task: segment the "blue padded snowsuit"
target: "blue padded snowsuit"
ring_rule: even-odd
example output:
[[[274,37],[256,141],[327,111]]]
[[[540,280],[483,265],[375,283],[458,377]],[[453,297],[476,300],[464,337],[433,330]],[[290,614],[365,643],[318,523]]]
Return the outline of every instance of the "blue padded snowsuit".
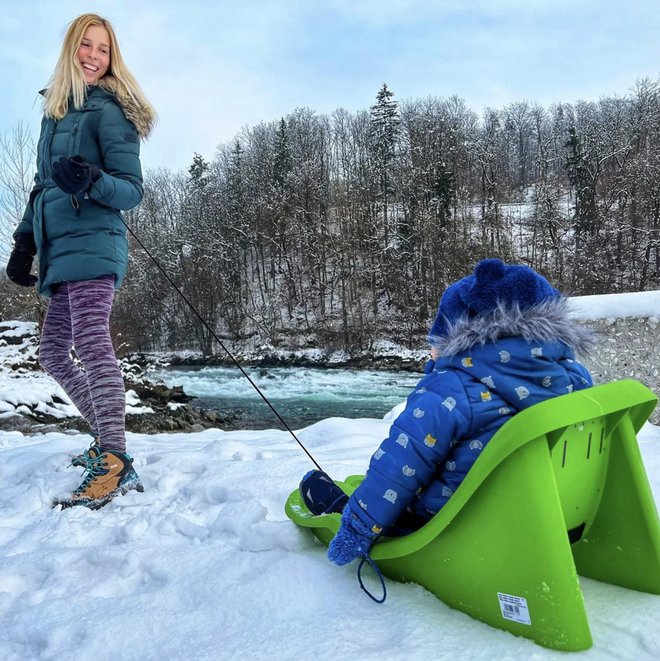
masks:
[[[563,341],[528,341],[517,335],[474,346],[450,356],[428,362],[426,373],[408,399],[405,409],[394,422],[387,437],[372,457],[366,477],[348,501],[352,510],[375,533],[388,530],[406,509],[426,519],[438,512],[457,488],[495,432],[516,413],[543,400],[590,386],[592,381],[588,370],[575,360],[573,349]]]

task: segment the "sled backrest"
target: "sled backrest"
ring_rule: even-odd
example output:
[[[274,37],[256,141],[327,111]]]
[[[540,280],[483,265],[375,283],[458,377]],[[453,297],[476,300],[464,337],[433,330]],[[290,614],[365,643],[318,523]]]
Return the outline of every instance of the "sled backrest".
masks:
[[[607,471],[609,456],[606,440],[607,415],[571,425],[562,431],[548,434],[548,443],[559,497],[566,526],[571,544],[579,540],[588,522],[594,519],[597,512]]]

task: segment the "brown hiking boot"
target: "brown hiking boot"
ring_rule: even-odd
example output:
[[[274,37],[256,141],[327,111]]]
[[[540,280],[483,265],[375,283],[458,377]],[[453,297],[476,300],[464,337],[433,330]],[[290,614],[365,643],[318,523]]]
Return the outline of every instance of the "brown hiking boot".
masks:
[[[134,489],[141,493],[144,489],[137,474],[132,465],[133,461],[131,457],[126,454],[113,450],[104,450],[100,447],[101,454],[96,457],[90,457],[87,467],[87,473],[81,485],[72,493],[70,498],[55,500],[54,505],[60,505],[64,508],[81,505],[93,509],[98,509],[106,504],[116,496],[125,494],[129,491]]]

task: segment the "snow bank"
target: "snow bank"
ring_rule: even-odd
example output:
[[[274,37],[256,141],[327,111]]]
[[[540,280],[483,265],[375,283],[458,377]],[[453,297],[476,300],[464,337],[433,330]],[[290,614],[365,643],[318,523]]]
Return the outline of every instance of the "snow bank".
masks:
[[[654,319],[656,324],[660,316],[660,291],[640,292],[574,297],[569,300],[575,318],[584,321],[600,319],[619,319],[632,317],[639,318],[649,318]]]

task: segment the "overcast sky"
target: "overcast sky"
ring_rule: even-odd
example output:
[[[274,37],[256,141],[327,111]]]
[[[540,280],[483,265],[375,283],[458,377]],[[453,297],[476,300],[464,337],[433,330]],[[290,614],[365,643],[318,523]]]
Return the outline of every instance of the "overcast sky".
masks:
[[[91,10],[110,19],[118,35],[124,58],[159,114],[159,122],[152,138],[141,148],[144,167],[188,168],[195,151],[211,160],[218,144],[230,141],[243,126],[275,120],[301,106],[326,114],[339,107],[353,111],[370,107],[381,84],[386,81],[397,99],[460,96],[479,114],[487,106],[500,108],[514,101],[528,100],[547,105],[556,101],[595,100],[608,94],[626,95],[639,77],[657,78],[660,72],[660,0],[465,0],[84,0],[0,0],[0,134],[11,130],[22,121],[37,135],[41,111],[36,92],[47,84],[57,58],[67,23],[78,15]]]

